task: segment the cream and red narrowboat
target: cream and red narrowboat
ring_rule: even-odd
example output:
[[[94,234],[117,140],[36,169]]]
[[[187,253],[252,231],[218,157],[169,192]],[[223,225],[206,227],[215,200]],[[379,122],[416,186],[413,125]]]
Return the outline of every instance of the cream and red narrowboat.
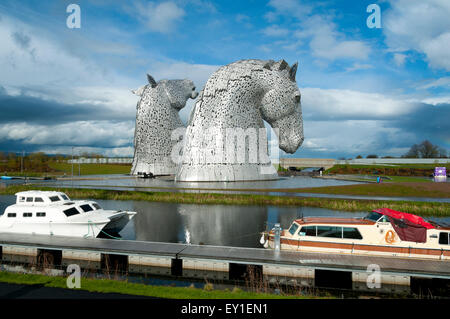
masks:
[[[358,218],[309,217],[294,220],[289,229],[281,230],[280,237],[280,249],[308,252],[337,253],[404,257],[431,258],[445,260],[450,260],[450,227],[427,221],[418,216],[385,208],[381,208],[370,212],[366,217]],[[275,248],[275,229],[270,230],[272,231],[263,233],[264,238],[263,242],[265,248]]]

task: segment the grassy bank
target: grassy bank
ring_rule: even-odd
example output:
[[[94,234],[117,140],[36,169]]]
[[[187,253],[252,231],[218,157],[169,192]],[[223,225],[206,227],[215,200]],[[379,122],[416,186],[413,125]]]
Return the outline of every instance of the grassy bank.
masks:
[[[92,292],[107,293],[117,293],[131,295],[175,299],[285,299],[312,298],[298,295],[278,295],[266,293],[247,292],[237,288],[231,290],[215,290],[211,284],[206,284],[204,289],[187,287],[154,286],[124,281],[105,279],[95,279],[81,278],[81,284],[79,289]],[[16,284],[41,285],[45,287],[62,288],[67,288],[66,281],[67,277],[52,276],[48,276],[37,274],[19,274],[2,271],[0,273],[0,282]]]
[[[64,162],[51,162],[46,165],[45,170],[31,170],[27,169],[21,173],[20,170],[14,170],[8,169],[4,170],[0,170],[0,175],[17,176],[39,177],[52,176],[60,176],[64,175],[71,176],[72,174],[72,164]],[[80,172],[82,176],[83,175],[97,175],[120,174],[129,174],[131,170],[131,164],[81,164],[80,166],[77,164],[73,164],[73,172],[74,176],[78,176]]]
[[[450,168],[450,164],[403,164],[381,165],[349,165],[351,164],[344,165],[338,164],[329,169],[325,171],[325,174],[359,174],[363,175],[367,174],[371,175],[404,176],[429,176],[433,174],[435,166],[446,167],[448,171]]]
[[[81,175],[93,175],[116,174],[129,174],[131,170],[131,165],[129,164],[77,164],[73,164],[74,175],[78,176],[79,170],[80,167]],[[49,163],[49,167],[55,171],[61,174],[72,175],[72,164],[66,163]]]
[[[415,214],[423,216],[450,216],[450,205],[446,203],[428,202],[394,201],[356,200],[303,197],[275,196],[244,194],[229,194],[195,193],[156,192],[121,191],[111,190],[85,189],[59,188],[53,188],[33,186],[10,186],[0,190],[0,194],[8,195],[12,195],[19,191],[35,189],[63,191],[72,198],[118,200],[131,200],[157,202],[210,205],[214,204],[229,205],[284,206],[301,206],[318,207],[344,211],[369,211],[377,208],[384,207]]]
[[[380,196],[409,197],[421,197],[444,198],[450,198],[450,183],[438,183],[416,182],[400,182],[384,183],[377,184],[375,183],[338,186],[292,189],[283,189],[282,191],[288,192],[309,193],[333,194],[348,195]]]

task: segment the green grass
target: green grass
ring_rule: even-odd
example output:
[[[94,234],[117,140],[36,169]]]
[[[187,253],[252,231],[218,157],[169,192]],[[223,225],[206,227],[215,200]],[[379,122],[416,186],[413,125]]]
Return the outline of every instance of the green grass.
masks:
[[[131,170],[131,165],[127,164],[80,164],[81,171],[81,175],[92,175],[115,174],[129,174]],[[67,175],[72,175],[72,164],[66,163],[49,163],[49,167],[61,173],[65,173]],[[78,175],[79,171],[79,164],[73,164],[74,175]]]
[[[423,216],[450,216],[450,205],[446,203],[430,202],[358,200],[301,197],[277,196],[245,194],[230,194],[196,193],[156,192],[122,191],[114,190],[80,189],[68,188],[29,186],[19,185],[21,186],[10,186],[0,190],[0,194],[8,195],[12,195],[19,191],[28,190],[53,190],[65,192],[70,198],[117,200],[128,200],[190,204],[213,205],[246,205],[269,206],[304,206],[325,208],[343,211],[370,211],[378,208],[383,207]],[[378,186],[383,184],[377,184],[373,186]]]
[[[129,174],[131,170],[131,164],[81,164],[80,166],[77,164],[73,164],[73,172],[74,176],[78,176],[79,172],[83,175],[97,175],[120,174]],[[72,176],[72,164],[66,163],[49,162],[48,165],[48,171],[44,172],[36,171],[26,171],[22,173],[19,171],[8,171],[5,173],[9,176],[24,176],[33,177],[56,176],[60,176],[65,174],[68,176]],[[0,175],[5,175],[4,172],[0,171]]]
[[[409,182],[395,183],[394,182],[388,183],[383,182],[379,184],[374,183],[353,185],[335,186],[309,188],[295,189],[282,189],[287,192],[312,193],[333,194],[343,195],[351,195],[399,197],[420,197],[443,198],[450,198],[450,185],[447,183],[413,183]]]
[[[116,280],[106,279],[97,279],[81,278],[81,284],[79,289],[92,292],[107,293],[116,293],[141,296],[176,299],[288,299],[311,298],[314,296],[284,295],[278,295],[266,293],[248,292],[238,289],[228,290],[204,289],[188,287],[155,286]],[[0,282],[16,284],[39,285],[56,288],[67,288],[65,277],[53,276],[48,276],[37,274],[19,274],[0,271]]]
[[[450,164],[404,164],[382,165],[356,165],[344,164],[346,165],[338,164],[340,165],[335,165],[331,168],[325,171],[325,174],[360,174],[364,175],[369,174],[369,175],[376,174],[387,176],[429,176],[433,174],[435,166],[446,167],[448,171],[450,168]]]
[[[391,179],[390,180],[386,179],[383,179],[383,182],[428,182],[426,183],[433,182],[434,181],[430,178],[421,177],[405,176],[387,176]]]

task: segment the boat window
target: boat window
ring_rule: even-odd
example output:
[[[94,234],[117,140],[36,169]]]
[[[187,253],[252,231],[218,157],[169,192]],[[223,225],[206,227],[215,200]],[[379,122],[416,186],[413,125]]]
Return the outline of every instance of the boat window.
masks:
[[[25,197],[20,197],[19,200],[20,202],[24,202],[25,201]]]
[[[92,203],[92,205],[95,209],[100,210],[98,209],[103,209],[100,207],[101,206],[96,203]]]
[[[317,226],[317,236],[323,237],[342,238],[342,227],[328,226]]]
[[[362,236],[357,228],[353,228],[345,227],[343,229],[343,238],[350,239],[362,239]]]
[[[449,245],[449,235],[450,233],[444,232],[440,232],[439,237],[439,244]]]
[[[46,213],[44,212],[37,212],[36,215],[38,217],[45,217],[46,215]]]
[[[9,213],[8,212],[7,217],[16,217],[16,213]]]
[[[380,222],[390,222],[388,217],[385,215],[384,215],[377,221]]]
[[[64,199],[62,200],[71,200],[68,198],[69,197],[64,194],[63,194],[60,196]]]
[[[41,197],[37,197],[33,200],[36,202],[44,202],[42,198]]]
[[[364,218],[370,220],[371,220],[375,222],[379,220],[383,215],[379,213],[375,212],[371,212]]]
[[[26,202],[33,202],[33,197],[27,197]]]
[[[23,213],[23,217],[32,217],[32,213],[30,212],[26,212],[28,213]]]
[[[57,196],[52,196],[48,198],[53,202],[60,201],[60,198]]]
[[[66,210],[63,211],[66,216],[69,217],[73,215],[80,214],[78,210],[74,207],[70,208]]]
[[[289,233],[292,235],[294,235],[298,228],[299,228],[298,224],[294,223],[293,223],[289,229]]]
[[[301,228],[301,232],[306,234],[304,235],[306,236],[316,236],[316,226],[305,226]]]
[[[86,204],[85,205],[81,205],[80,207],[84,212],[88,212],[93,210],[93,209],[90,205]]]

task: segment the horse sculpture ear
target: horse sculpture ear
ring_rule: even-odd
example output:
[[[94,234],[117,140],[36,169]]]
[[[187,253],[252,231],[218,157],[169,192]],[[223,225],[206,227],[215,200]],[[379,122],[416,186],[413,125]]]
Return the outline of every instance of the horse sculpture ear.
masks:
[[[278,62],[279,65],[278,70],[281,71],[289,68],[289,66],[287,62],[283,59]]]
[[[151,75],[147,74],[147,77],[148,81],[152,88],[155,88],[157,86],[157,82],[155,80]]]
[[[298,62],[297,62],[290,68],[289,75],[290,79],[293,81],[295,81],[296,74],[298,66]]]

